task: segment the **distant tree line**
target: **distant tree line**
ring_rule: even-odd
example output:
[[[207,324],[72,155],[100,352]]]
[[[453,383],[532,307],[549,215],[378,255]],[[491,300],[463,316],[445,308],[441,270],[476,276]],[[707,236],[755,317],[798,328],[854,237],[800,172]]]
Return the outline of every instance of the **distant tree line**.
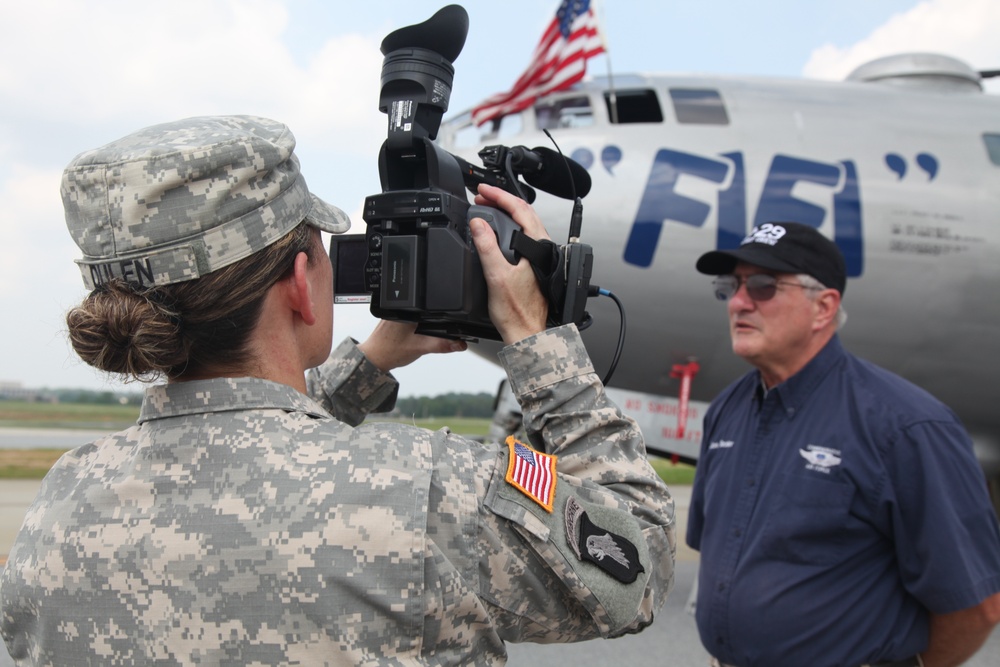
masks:
[[[40,392],[43,396],[52,397],[60,403],[75,403],[105,405],[141,405],[142,399],[142,392],[118,392],[106,390],[71,389],[45,389]]]
[[[27,390],[19,396],[4,396],[0,397],[10,400],[24,400],[32,402],[49,403],[84,403],[92,405],[142,405],[142,392],[136,391],[127,392],[91,389],[46,389]]]
[[[491,418],[493,414],[494,395],[482,392],[480,393],[449,393],[436,396],[422,396],[401,398],[397,399],[395,412],[400,415],[419,419],[434,417],[450,417]],[[141,405],[143,394],[139,392],[117,392],[105,390],[73,389],[41,389],[29,400],[49,402],[106,405]]]
[[[494,395],[482,392],[480,393],[449,393],[436,396],[426,396],[402,398],[397,399],[395,412],[405,416],[417,419],[433,417],[450,417],[489,418],[493,416]]]

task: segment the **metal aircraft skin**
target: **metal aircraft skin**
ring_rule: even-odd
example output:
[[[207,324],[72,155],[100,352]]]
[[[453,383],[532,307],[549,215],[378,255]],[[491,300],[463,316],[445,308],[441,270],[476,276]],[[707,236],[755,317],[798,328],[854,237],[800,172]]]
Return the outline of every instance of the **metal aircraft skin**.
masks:
[[[670,375],[674,366],[696,360],[700,368],[691,385],[691,400],[707,402],[750,367],[731,352],[725,305],[712,295],[711,278],[695,271],[695,260],[708,249],[736,247],[756,224],[794,220],[815,226],[838,243],[847,260],[848,282],[843,303],[849,318],[840,335],[847,349],[916,383],[953,408],[973,437],[980,462],[996,483],[1000,474],[1000,97],[983,93],[977,73],[959,60],[928,54],[907,54],[868,63],[842,82],[665,75],[614,77],[618,122],[611,121],[607,79],[589,81],[539,100],[534,106],[493,126],[474,127],[466,114],[447,120],[437,140],[443,148],[478,165],[477,149],[488,144],[552,147],[541,129],[548,126],[561,151],[587,167],[594,185],[585,200],[581,240],[595,249],[593,282],[623,300],[628,317],[624,354],[609,386],[653,396],[678,397],[680,380]],[[619,332],[619,315],[611,299],[596,297],[587,302],[595,322],[583,335],[600,374],[609,368]],[[556,241],[565,242],[571,203],[540,192],[534,204]],[[495,344],[473,346],[485,358],[495,360]],[[696,453],[700,419],[685,436]]]

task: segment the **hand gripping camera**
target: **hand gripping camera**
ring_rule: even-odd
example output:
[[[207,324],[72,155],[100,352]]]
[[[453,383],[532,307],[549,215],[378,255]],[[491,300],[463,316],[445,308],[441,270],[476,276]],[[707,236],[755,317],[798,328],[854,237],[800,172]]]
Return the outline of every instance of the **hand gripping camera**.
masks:
[[[488,316],[487,287],[468,223],[474,217],[484,218],[494,230],[503,254],[513,264],[525,257],[530,261],[549,304],[548,327],[574,322],[583,329],[590,316],[585,312],[593,261],[592,248],[575,241],[582,216],[580,200],[590,189],[589,173],[578,164],[547,148],[490,146],[479,153],[485,166],[476,167],[433,144],[449,102],[454,72],[452,64],[463,48],[468,30],[468,15],[462,7],[450,4],[423,23],[402,28],[386,36],[380,47],[384,57],[379,108],[388,115],[388,133],[379,153],[379,171],[383,192],[365,198],[363,217],[368,226],[364,236],[334,236],[331,251],[339,282],[354,283],[355,289],[336,287],[337,294],[356,292],[367,296],[372,314],[381,319],[414,321],[419,333],[457,339],[502,339]],[[531,202],[535,193],[518,176],[540,189],[576,201],[570,242],[563,246],[528,238],[505,212],[489,207],[470,205],[466,188],[473,192],[480,182],[495,185]]]

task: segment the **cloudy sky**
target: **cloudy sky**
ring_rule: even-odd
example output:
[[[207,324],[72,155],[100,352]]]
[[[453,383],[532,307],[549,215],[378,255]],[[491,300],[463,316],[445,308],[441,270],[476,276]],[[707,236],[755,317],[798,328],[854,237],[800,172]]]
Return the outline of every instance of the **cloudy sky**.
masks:
[[[268,116],[288,123],[298,139],[298,153],[311,190],[348,211],[363,232],[360,210],[365,195],[379,192],[376,153],[385,136],[385,116],[377,111],[382,38],[393,29],[425,20],[446,2],[424,0],[352,2],[317,0],[174,0],[168,3],[104,0],[0,0],[0,333],[0,382],[20,382],[29,387],[122,388],[78,361],[67,342],[62,315],[86,295],[73,260],[80,255],[65,229],[58,190],[61,170],[75,155],[147,125],[194,115],[240,113]],[[591,60],[591,71],[603,75],[610,63],[615,73],[663,71],[841,79],[857,65],[879,56],[906,51],[936,51],[961,58],[977,69],[1000,69],[1000,2],[993,0],[762,0],[752,3],[735,0],[617,0],[601,3],[599,10],[610,53]],[[451,113],[456,113],[513,84],[558,4],[557,0],[464,0],[470,15],[470,36],[457,62]],[[452,391],[493,391],[502,375],[498,368],[469,353],[426,359],[398,372],[404,396]],[[366,336],[375,323],[364,306],[337,306],[334,338]],[[986,86],[995,95],[998,81]]]

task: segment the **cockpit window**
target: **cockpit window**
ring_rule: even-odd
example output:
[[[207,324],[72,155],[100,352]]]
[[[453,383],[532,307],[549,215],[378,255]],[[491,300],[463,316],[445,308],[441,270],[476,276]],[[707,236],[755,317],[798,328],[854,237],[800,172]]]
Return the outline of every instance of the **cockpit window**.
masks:
[[[503,116],[500,120],[498,127],[495,127],[493,135],[496,139],[504,140],[504,139],[516,136],[522,133],[524,129],[523,113],[516,113]]]
[[[699,89],[671,88],[669,91],[678,123],[690,124],[729,125],[729,120],[725,105],[718,91],[710,89]]]
[[[480,127],[471,122],[471,116],[463,116],[456,121],[451,140],[456,149],[471,148],[517,136],[522,133],[524,122],[522,113],[514,113],[486,122]]]
[[[994,165],[1000,166],[1000,134],[984,133],[983,138],[989,158]]]
[[[604,94],[610,121],[618,124],[641,123],[663,123],[663,113],[656,92],[650,89],[624,89],[615,91],[609,91]]]
[[[451,138],[452,144],[455,148],[470,148],[479,145],[479,141],[482,134],[481,130],[469,118],[454,130]],[[443,125],[442,130],[441,139],[444,139],[444,131],[446,128]]]
[[[539,129],[577,128],[591,126],[593,122],[593,113],[589,98],[585,96],[574,97],[543,101],[535,106],[536,121]]]

